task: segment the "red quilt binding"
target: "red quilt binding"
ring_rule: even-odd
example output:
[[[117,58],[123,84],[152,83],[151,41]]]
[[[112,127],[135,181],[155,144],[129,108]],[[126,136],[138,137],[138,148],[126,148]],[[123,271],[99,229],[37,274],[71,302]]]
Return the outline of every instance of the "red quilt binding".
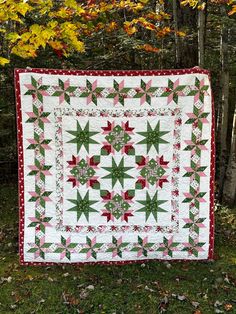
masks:
[[[14,72],[16,107],[18,155],[18,188],[19,210],[19,260],[21,265],[30,266],[40,266],[63,265],[89,265],[93,264],[108,265],[114,264],[115,265],[120,265],[138,263],[145,263],[155,261],[167,261],[163,259],[125,260],[127,261],[109,261],[87,262],[68,263],[62,262],[63,263],[49,262],[30,262],[24,261],[23,246],[24,248],[24,184],[23,141],[22,118],[21,101],[20,94],[21,96],[19,78],[20,74],[29,72],[56,75],[76,75],[80,76],[84,75],[89,76],[114,76],[112,75],[121,76],[159,76],[168,75],[191,74],[204,74],[208,75],[210,81],[210,71],[196,67],[188,69],[148,70],[70,70],[56,69],[30,68],[22,69],[16,68]],[[214,102],[211,88],[212,106],[212,117],[211,138],[210,183],[209,192],[210,190],[210,229],[209,242],[208,259],[200,260],[202,259],[194,259],[190,260],[186,259],[172,259],[167,262],[175,261],[184,262],[214,261],[214,206],[215,162],[215,129],[214,106]]]

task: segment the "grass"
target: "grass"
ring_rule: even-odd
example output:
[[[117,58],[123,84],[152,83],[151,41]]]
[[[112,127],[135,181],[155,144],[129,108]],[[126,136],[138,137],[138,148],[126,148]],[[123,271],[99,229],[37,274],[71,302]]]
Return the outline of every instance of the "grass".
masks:
[[[186,263],[176,262],[148,262],[144,264],[136,264],[120,266],[105,266],[99,265],[39,267],[34,266],[28,267],[18,265],[18,245],[17,241],[18,225],[17,190],[15,185],[1,186],[0,197],[1,202],[0,207],[0,313],[6,314],[11,313],[74,313],[137,314],[168,313],[185,314],[229,313],[236,313],[236,241],[230,240],[229,231],[225,235],[223,231],[216,235],[216,242],[215,251],[218,258],[213,262],[190,262]]]

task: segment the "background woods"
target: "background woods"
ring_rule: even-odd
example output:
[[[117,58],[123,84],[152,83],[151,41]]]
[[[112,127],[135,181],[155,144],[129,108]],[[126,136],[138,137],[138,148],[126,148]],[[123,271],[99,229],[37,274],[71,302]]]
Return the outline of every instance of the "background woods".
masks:
[[[67,0],[61,1],[41,0],[37,1],[33,0],[26,1],[2,0],[0,4],[0,109],[0,170],[2,174],[0,178],[2,182],[16,180],[17,174],[16,130],[15,121],[15,107],[13,77],[13,68],[18,67],[37,67],[79,69],[146,69],[185,68],[197,66],[206,68],[211,71],[215,105],[216,138],[217,146],[216,192],[218,200],[232,206],[236,203],[236,63],[236,13],[236,0],[214,0],[208,1],[198,0],[181,1],[177,0],[165,1],[132,0],[122,1],[84,1]]]
[[[236,313],[236,154],[236,0],[116,0],[90,1],[72,0],[0,0],[0,216],[0,313],[54,313],[109,314],[127,313],[131,314],[154,313],[208,314],[217,313]],[[14,68],[22,68],[35,67],[77,69],[146,69],[185,68],[200,66],[210,70],[215,103],[215,124],[217,148],[215,226],[215,250],[214,261],[184,263],[175,261],[157,262],[120,266],[90,265],[40,267],[19,265],[18,247],[17,162],[16,133],[17,135],[14,88]]]

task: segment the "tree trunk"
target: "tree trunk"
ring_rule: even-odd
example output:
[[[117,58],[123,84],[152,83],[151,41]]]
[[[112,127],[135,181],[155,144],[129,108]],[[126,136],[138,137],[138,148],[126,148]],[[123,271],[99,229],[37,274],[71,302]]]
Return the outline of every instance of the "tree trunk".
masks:
[[[175,36],[175,67],[178,68],[180,67],[180,45],[179,38],[176,32],[179,30],[178,25],[178,13],[177,0],[173,0],[173,18],[174,22]]]
[[[198,63],[199,67],[204,68],[205,50],[205,34],[206,16],[206,7],[203,9],[198,11]],[[199,5],[203,4],[201,3],[203,2],[199,2]]]
[[[234,206],[236,203],[236,105],[235,107],[234,118],[233,122],[232,135],[231,144],[230,155],[227,169],[226,173],[226,177],[224,185],[223,194],[223,202],[229,205],[230,206]]]
[[[219,128],[220,143],[219,170],[219,199],[222,200],[224,182],[225,178],[225,174],[227,161],[227,153],[229,149],[227,142],[228,122],[229,100],[229,77],[228,54],[228,28],[225,22],[223,22],[221,34],[221,42],[220,46],[221,58],[221,124]],[[222,7],[222,14],[225,13],[225,9],[226,8]]]

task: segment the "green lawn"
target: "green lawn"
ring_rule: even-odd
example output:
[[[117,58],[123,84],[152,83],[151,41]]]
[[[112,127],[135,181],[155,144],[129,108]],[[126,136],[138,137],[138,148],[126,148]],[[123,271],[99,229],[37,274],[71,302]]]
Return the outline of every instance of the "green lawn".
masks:
[[[28,267],[18,265],[18,245],[17,241],[18,225],[17,188],[13,186],[1,186],[0,195],[0,314],[11,313],[95,313],[122,314],[143,313],[147,314],[158,313],[194,314],[219,313],[236,313],[236,240],[231,239],[230,231],[218,228],[215,251],[218,259],[213,262],[173,262],[169,263],[163,262],[150,262],[143,264],[136,264],[120,266],[103,266],[97,265],[40,267],[36,266]]]

